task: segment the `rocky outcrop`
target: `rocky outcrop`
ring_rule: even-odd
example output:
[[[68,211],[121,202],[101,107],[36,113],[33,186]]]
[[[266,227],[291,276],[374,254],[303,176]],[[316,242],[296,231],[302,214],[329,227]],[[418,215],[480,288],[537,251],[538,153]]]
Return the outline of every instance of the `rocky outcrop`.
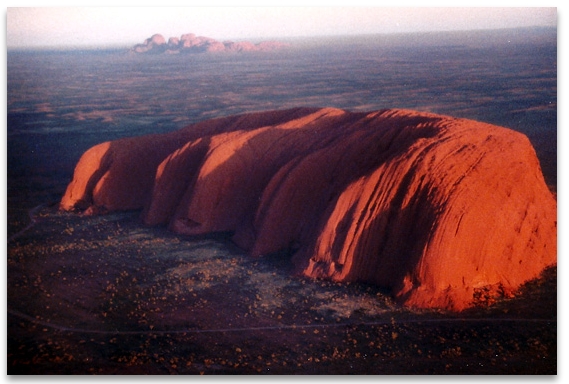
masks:
[[[134,46],[132,50],[137,53],[161,53],[165,52],[168,46],[163,36],[159,34],[155,34],[143,42],[145,43]]]
[[[290,251],[297,273],[310,277],[367,282],[391,289],[400,302],[414,307],[460,310],[469,307],[480,290],[491,288],[510,293],[527,280],[537,277],[544,268],[557,263],[556,201],[545,184],[534,149],[524,135],[508,129],[469,120],[403,110],[387,110],[356,114],[341,110],[300,108],[228,117],[195,124],[172,133],[123,139],[98,145],[83,154],[61,203],[61,208],[103,210],[141,209],[144,222],[151,225],[165,225],[180,234],[231,233],[234,242],[255,257],[285,250]]]
[[[165,38],[161,34],[156,34],[144,41],[144,43],[135,45],[131,50],[132,52],[139,53],[159,54],[164,53],[170,54],[185,53],[224,52],[239,52],[262,51],[267,51],[279,49],[288,45],[286,44],[273,41],[267,41],[256,44],[249,42],[234,42],[230,41],[222,42],[216,40],[208,37],[198,36],[192,33],[182,35],[180,38],[174,37],[170,37],[167,43]]]

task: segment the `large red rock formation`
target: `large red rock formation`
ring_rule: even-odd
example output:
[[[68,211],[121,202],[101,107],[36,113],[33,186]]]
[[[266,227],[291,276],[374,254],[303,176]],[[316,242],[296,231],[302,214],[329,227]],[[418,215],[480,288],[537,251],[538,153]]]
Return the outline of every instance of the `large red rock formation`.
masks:
[[[288,44],[274,41],[265,41],[255,44],[245,41],[237,42],[227,41],[221,42],[209,37],[197,36],[192,33],[184,34],[179,38],[175,37],[170,37],[167,43],[165,38],[161,34],[156,34],[145,40],[144,43],[135,45],[130,51],[137,53],[150,53],[154,54],[165,53],[173,54],[182,53],[225,52],[240,52],[263,51],[270,51],[280,49],[288,46]]]
[[[470,306],[478,289],[495,286],[508,293],[539,274],[546,267],[557,263],[556,202],[546,185],[534,150],[526,136],[508,129],[463,119],[402,110],[388,110],[365,113],[352,113],[336,109],[303,108],[230,117],[201,122],[172,133],[124,139],[100,144],[86,152],[77,165],[73,179],[60,203],[63,210],[93,208],[107,210],[141,209],[146,224],[165,225],[179,234],[232,233],[234,242],[255,257],[290,249],[297,271],[306,276],[345,281],[363,281],[392,289],[394,296],[406,305],[460,310]]]

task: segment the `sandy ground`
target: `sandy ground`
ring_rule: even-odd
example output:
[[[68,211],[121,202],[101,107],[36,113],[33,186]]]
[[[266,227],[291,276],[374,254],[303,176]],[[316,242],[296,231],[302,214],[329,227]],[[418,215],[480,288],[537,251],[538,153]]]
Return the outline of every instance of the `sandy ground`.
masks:
[[[42,374],[530,374],[551,375],[557,373],[557,268],[546,270],[540,279],[530,282],[513,298],[491,298],[480,295],[474,308],[460,313],[414,310],[397,306],[385,291],[373,286],[306,280],[292,275],[288,255],[274,255],[260,259],[250,258],[221,236],[192,238],[179,236],[158,228],[147,228],[140,223],[136,211],[95,217],[59,212],[53,207],[39,207],[30,212],[32,221],[24,213],[9,220],[7,253],[8,309],[7,373],[11,375]]]

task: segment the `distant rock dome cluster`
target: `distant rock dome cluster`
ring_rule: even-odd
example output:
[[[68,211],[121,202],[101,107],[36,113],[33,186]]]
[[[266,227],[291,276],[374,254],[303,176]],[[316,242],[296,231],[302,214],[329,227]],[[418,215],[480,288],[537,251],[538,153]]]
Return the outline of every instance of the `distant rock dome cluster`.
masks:
[[[222,232],[232,234],[233,242],[254,257],[288,250],[298,275],[348,282],[365,282],[388,288],[401,303],[412,307],[461,310],[470,306],[480,291],[512,292],[557,262],[557,203],[545,182],[534,150],[526,135],[505,128],[469,120],[405,110],[384,110],[357,113],[336,109],[297,108],[219,118],[194,124],[175,132],[121,139],[96,145],[82,156],[60,205],[61,209],[91,212],[141,209],[143,221],[149,225],[164,225],[176,233],[194,235]]]
[[[163,35],[159,34],[155,34],[144,41],[144,43],[135,45],[130,51],[137,53],[164,54],[194,53],[213,52],[239,52],[262,51],[269,51],[279,49],[287,46],[287,44],[274,41],[266,41],[255,44],[247,41],[239,42],[226,41],[222,42],[209,37],[197,36],[193,33],[185,34],[180,37],[170,37],[167,42]]]

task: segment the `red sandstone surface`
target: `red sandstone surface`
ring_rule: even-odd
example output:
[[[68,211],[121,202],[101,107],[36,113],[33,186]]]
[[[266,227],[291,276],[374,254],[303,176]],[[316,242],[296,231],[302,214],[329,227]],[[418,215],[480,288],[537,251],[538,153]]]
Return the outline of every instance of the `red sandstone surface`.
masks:
[[[461,310],[470,306],[479,289],[490,289],[513,293],[522,283],[538,276],[545,267],[557,264],[556,200],[546,186],[535,152],[527,137],[515,131],[475,121],[404,110],[385,110],[358,114],[331,108],[319,109],[301,108],[235,116],[205,121],[171,133],[123,139],[94,146],[82,156],[60,206],[65,210],[111,211],[141,209],[145,224],[163,225],[180,234],[232,233],[234,242],[255,257],[289,249],[298,274],[338,281],[366,282],[389,288],[402,304],[416,307]]]

